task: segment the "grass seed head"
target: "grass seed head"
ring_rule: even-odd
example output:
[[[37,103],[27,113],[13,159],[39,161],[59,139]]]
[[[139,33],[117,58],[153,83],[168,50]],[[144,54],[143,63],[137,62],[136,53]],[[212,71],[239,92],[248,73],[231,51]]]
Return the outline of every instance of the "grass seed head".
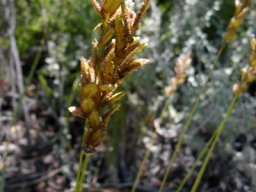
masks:
[[[165,93],[168,97],[169,96],[173,95],[176,91],[177,87],[185,82],[186,76],[186,70],[190,65],[192,61],[190,54],[186,53],[188,54],[183,54],[177,58],[174,70],[176,74],[174,78],[173,76],[170,80],[170,85],[165,88]]]
[[[98,40],[94,40],[92,44],[92,54],[89,60],[82,57],[80,60],[81,68],[81,76],[80,103],[80,107],[70,107],[69,110],[74,116],[86,119],[87,129],[85,137],[85,152],[90,153],[94,152],[96,147],[105,140],[107,134],[105,129],[112,114],[118,110],[120,106],[118,103],[125,93],[121,92],[115,93],[116,88],[121,84],[123,79],[134,70],[148,63],[148,59],[135,59],[135,56],[142,51],[145,46],[145,44],[141,42],[139,38],[135,38],[134,34],[139,27],[142,18],[149,6],[149,0],[145,0],[137,14],[132,10],[131,1],[115,0],[103,0],[99,1],[95,0],[91,0],[92,5],[102,20],[95,28],[95,30],[99,30],[101,35]]]
[[[240,82],[235,84],[233,87],[233,94],[238,96],[246,91],[248,87],[252,82],[256,81],[256,41],[254,36],[252,35],[250,39],[251,55],[250,62],[249,60],[249,65],[241,69],[241,78]]]
[[[234,15],[231,19],[227,28],[226,32],[224,36],[224,40],[227,42],[231,42],[233,39],[235,35],[235,33],[241,25],[246,14],[248,13],[250,4],[252,2],[249,0],[236,0],[235,3],[235,11]]]

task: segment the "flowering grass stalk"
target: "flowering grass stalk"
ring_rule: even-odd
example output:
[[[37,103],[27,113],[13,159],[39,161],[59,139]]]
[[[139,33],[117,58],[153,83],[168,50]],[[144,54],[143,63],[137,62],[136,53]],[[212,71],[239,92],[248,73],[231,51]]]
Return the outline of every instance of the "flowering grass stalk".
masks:
[[[183,188],[186,183],[192,174],[196,167],[196,166],[206,153],[213,141],[216,135],[216,134],[217,133],[213,134],[209,141],[207,143],[200,152],[197,158],[196,159],[196,160],[191,167],[189,171],[183,179],[179,185],[176,191],[176,192],[180,192]]]
[[[174,162],[179,151],[183,142],[184,138],[184,137],[195,114],[198,106],[200,102],[200,97],[206,90],[208,86],[208,82],[209,82],[212,76],[214,69],[214,68],[217,64],[219,59],[222,54],[225,47],[225,43],[224,42],[219,50],[215,60],[213,64],[213,66],[209,73],[206,81],[204,85],[197,96],[195,101],[189,114],[188,118],[185,123],[182,129],[182,131],[177,144],[176,144],[175,148],[168,165],[163,178],[160,185],[159,192],[162,192],[168,176],[169,175]]]
[[[176,91],[178,86],[179,86],[185,82],[186,76],[186,68],[190,65],[192,60],[190,54],[182,54],[177,58],[176,63],[174,69],[175,73],[176,73],[174,78],[173,76],[170,80],[170,85],[166,87],[165,91],[165,95],[170,96],[174,94]],[[131,192],[135,192],[136,188],[138,184],[143,171],[146,164],[148,158],[150,154],[150,150],[147,147],[143,158],[139,167],[139,169],[136,175],[136,177],[132,187]],[[164,113],[168,106],[170,102],[170,101],[169,97],[167,98],[166,99],[164,105],[161,110],[159,117],[160,121],[162,118]],[[151,143],[155,142],[154,141],[153,137],[151,140]]]
[[[92,54],[90,58],[86,59],[82,57],[80,61],[81,65],[81,86],[79,98],[80,98],[80,107],[69,107],[69,111],[75,116],[80,118],[85,119],[85,129],[81,149],[80,158],[75,191],[79,192],[84,178],[84,169],[86,168],[88,160],[88,156],[96,151],[96,147],[98,146],[106,139],[107,135],[106,127],[112,114],[120,108],[119,100],[124,96],[124,92],[115,92],[126,76],[139,67],[145,65],[149,61],[146,59],[135,59],[135,57],[145,46],[145,44],[141,42],[139,38],[134,36],[140,25],[142,18],[149,6],[151,0],[145,0],[137,13],[132,10],[131,3],[130,1],[118,0],[102,0],[99,2],[96,0],[91,0],[92,5],[101,19],[101,21],[95,28],[95,34],[97,30],[99,34],[98,40],[95,39],[92,44]]]
[[[197,189],[200,183],[202,177],[204,173],[209,161],[215,147],[225,126],[226,122],[231,114],[231,113],[235,106],[240,96],[246,91],[248,87],[252,82],[256,81],[256,40],[254,36],[251,36],[250,42],[251,48],[251,56],[250,60],[249,65],[242,69],[241,70],[241,81],[233,86],[233,93],[234,95],[232,100],[222,121],[218,127],[216,131],[216,135],[212,143],[204,161],[203,164],[200,169],[197,177],[196,180],[193,185],[191,192],[195,192]]]
[[[162,192],[168,176],[169,175],[174,162],[183,142],[184,137],[193,118],[196,112],[198,106],[200,102],[200,97],[206,90],[208,86],[208,84],[213,74],[213,72],[222,54],[226,44],[231,42],[233,39],[235,35],[235,33],[241,25],[246,13],[248,13],[251,0],[238,0],[234,2],[236,7],[235,9],[235,13],[230,22],[227,28],[226,32],[224,36],[224,41],[221,46],[214,62],[212,68],[209,73],[207,79],[205,83],[199,92],[193,105],[190,113],[188,118],[185,123],[182,129],[182,131],[177,144],[173,153],[170,160],[163,178],[160,185],[159,192]]]
[[[175,65],[174,70],[176,74],[174,78],[173,76],[170,80],[170,85],[165,88],[165,93],[168,97],[169,96],[173,95],[176,91],[178,86],[184,84],[184,83],[186,79],[186,72],[185,72],[188,67],[191,63],[192,62],[191,55],[189,54],[183,54],[185,55],[181,55],[177,60]]]

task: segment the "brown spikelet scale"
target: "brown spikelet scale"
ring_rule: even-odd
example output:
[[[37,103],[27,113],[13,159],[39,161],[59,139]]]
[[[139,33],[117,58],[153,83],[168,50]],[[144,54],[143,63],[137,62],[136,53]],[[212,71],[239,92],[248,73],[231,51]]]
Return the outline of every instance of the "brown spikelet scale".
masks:
[[[133,26],[132,30],[133,34],[139,27],[140,23],[142,19],[142,18],[147,10],[150,4],[150,0],[145,0],[138,13],[136,16]]]
[[[116,105],[115,105],[105,114],[104,114],[102,122],[103,126],[105,126],[106,127],[112,114],[116,112],[120,107],[120,105],[118,104]]]
[[[179,85],[183,84],[186,78],[186,70],[190,65],[192,61],[190,54],[186,53],[188,54],[184,54],[180,55],[176,61],[176,63],[174,69],[174,70],[176,74],[174,78],[173,76],[170,80],[170,84],[165,88],[165,93],[168,97],[169,96],[173,95],[176,91]]]
[[[238,96],[245,92],[247,92],[246,91],[248,87],[251,83],[256,81],[256,40],[254,36],[252,35],[250,39],[251,56],[250,58],[249,65],[241,69],[241,78],[240,82],[233,85],[233,94],[236,96]]]
[[[139,47],[140,47],[141,43],[140,45],[140,42],[133,42],[133,43],[126,47],[124,51],[124,54],[125,58]]]
[[[117,57],[122,58],[122,53],[126,46],[125,29],[124,24],[122,18],[123,17],[118,16],[115,21],[115,32],[116,38],[115,49],[115,53]]]
[[[241,25],[245,16],[249,11],[249,7],[251,3],[251,0],[237,0],[236,2],[235,9],[235,13],[234,15],[231,19],[227,28],[226,32],[224,36],[224,40],[227,42],[231,42],[233,39],[237,30]]]
[[[128,54],[120,65],[121,67],[125,66],[130,63],[134,60],[134,56],[140,52],[141,52],[141,51],[145,46],[145,44],[138,44],[140,45],[135,48],[135,49],[130,52],[127,52],[130,54]],[[125,55],[127,54],[126,52]]]
[[[137,14],[126,5],[126,1],[120,0],[103,0],[99,1],[95,0],[91,0],[92,5],[101,18],[101,22],[93,29],[99,31],[100,37],[92,42],[92,50],[91,57],[88,59],[81,57],[80,61],[81,69],[81,85],[79,97],[80,104],[79,107],[70,107],[69,111],[75,116],[86,120],[86,126],[84,138],[84,142],[82,144],[82,148],[85,153],[94,153],[96,147],[102,143],[107,137],[107,132],[106,128],[112,114],[120,108],[120,100],[126,94],[122,91],[115,93],[115,91],[122,82],[123,78],[136,69],[148,63],[148,59],[143,59],[135,58],[136,55],[142,51],[145,46],[139,39],[133,36],[135,31],[137,30],[142,18],[149,6],[149,0],[145,0]]]
[[[108,28],[104,30],[102,35],[97,45],[99,49],[100,48],[101,48],[110,41],[114,33],[113,29],[110,27],[108,27]]]
[[[129,44],[130,43],[133,41],[131,30],[130,19],[129,17],[130,15],[128,11],[128,8],[124,1],[121,4],[122,13],[124,18],[124,23],[125,29],[126,35],[125,33],[126,39],[126,40]]]
[[[86,84],[86,83],[90,82],[90,74],[89,65],[86,60],[86,58],[85,60],[82,56],[80,59],[81,72],[82,80],[82,84]]]
[[[101,15],[101,7],[99,3],[98,4],[97,0],[91,0],[91,3],[98,14]]]
[[[102,13],[105,17],[107,15],[112,16],[120,6],[122,1],[123,0],[105,0],[102,6]]]

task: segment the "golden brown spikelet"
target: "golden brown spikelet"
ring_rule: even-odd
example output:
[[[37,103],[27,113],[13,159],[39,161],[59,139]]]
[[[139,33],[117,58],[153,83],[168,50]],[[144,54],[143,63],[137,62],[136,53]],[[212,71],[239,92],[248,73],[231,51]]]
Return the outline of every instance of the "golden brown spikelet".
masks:
[[[114,33],[114,29],[113,31],[112,27],[108,27],[105,29],[104,30],[100,39],[97,45],[100,49],[101,48],[110,41]]]
[[[83,98],[80,104],[80,108],[83,113],[86,114],[90,114],[90,112],[91,112],[95,109],[96,105],[95,101],[91,98]]]
[[[106,139],[107,135],[106,131],[104,130],[99,129],[97,130],[88,130],[86,134],[86,138],[87,138],[85,141],[85,148],[83,149],[85,153],[89,153],[88,154],[96,152],[95,151],[95,147],[96,147]]]
[[[120,50],[121,54],[122,55],[116,56],[114,61],[117,66],[121,66],[122,68],[122,65],[126,64],[128,61],[129,58],[129,62],[132,58],[133,60],[134,55],[138,53],[144,48],[142,47],[143,48],[139,48],[140,46],[140,42],[134,42],[131,44],[126,46],[126,48],[124,48],[121,52]],[[137,53],[135,51],[137,48]],[[135,54],[131,54],[134,52]]]
[[[115,51],[116,57],[122,58],[122,53],[125,48],[126,44],[125,28],[124,25],[123,20],[121,16],[118,16],[115,20],[115,32],[116,38],[115,47]]]
[[[122,67],[124,67],[128,65],[134,60],[134,56],[142,51],[142,50],[145,46],[145,44],[139,44],[135,49],[130,52],[129,53],[120,65]]]
[[[88,116],[88,123],[92,129],[96,129],[100,128],[102,119],[100,113],[96,110],[94,109]]]
[[[96,65],[97,65],[99,61],[98,52],[99,50],[98,45],[98,41],[95,39],[92,43],[92,54],[88,62],[90,66],[94,69],[95,72],[97,69]]]
[[[116,104],[118,105],[114,105],[106,114],[105,113],[102,119],[102,124],[105,128],[106,127],[112,114],[116,112],[118,109],[119,111],[120,105],[121,104]]]
[[[105,83],[112,83],[114,78],[117,75],[113,75],[115,74],[115,69],[114,62],[112,61],[108,61],[110,62],[105,62],[104,65],[103,69],[105,69],[103,75],[102,73],[102,78]]]
[[[82,118],[83,120],[84,116],[84,115],[80,108],[72,106],[68,108],[69,112],[73,114],[71,115],[77,116],[75,117]]]
[[[114,103],[119,101],[125,94],[124,92],[119,92],[114,94],[110,97],[108,98],[104,101],[106,104],[107,104],[112,103],[110,104],[114,104]]]
[[[128,8],[124,1],[123,0],[121,4],[122,14],[124,18],[124,23],[125,29],[126,35],[125,33],[126,39],[126,41],[129,43],[133,41],[131,30],[130,19],[130,15],[128,11]]]
[[[241,69],[241,78],[240,82],[233,85],[233,94],[237,96],[238,96],[245,92],[250,84],[255,81],[256,81],[256,40],[254,36],[252,35],[250,39],[251,55],[250,62],[249,60],[249,65]]]
[[[129,73],[138,68],[150,62],[149,61],[148,59],[137,59],[135,60],[134,60],[130,63],[124,66],[120,73],[120,77],[124,77],[128,75]]]
[[[191,64],[192,60],[190,54],[181,54],[183,55],[179,56],[177,60],[175,65],[174,70],[176,74],[174,78],[173,76],[170,80],[170,85],[165,88],[165,94],[168,96],[170,96],[174,94],[175,93],[178,86],[184,83],[186,76],[186,71],[187,67]]]
[[[250,65],[256,67],[256,41],[254,36],[252,35],[250,39],[251,54],[250,63]]]
[[[91,3],[98,14],[101,16],[101,7],[97,0],[90,0],[91,2]]]
[[[105,57],[104,62],[103,60],[102,71],[102,80],[104,83],[104,84],[108,83],[112,83],[114,74],[115,74],[115,65],[113,60],[114,58],[114,49],[112,46],[112,48]]]
[[[125,58],[132,52],[139,47],[140,47],[141,43],[140,45],[140,42],[134,42],[130,44],[125,48],[123,55],[125,56],[122,58]]]
[[[89,82],[90,82],[90,74],[89,65],[86,60],[86,58],[85,60],[82,56],[80,59],[81,74],[82,78],[82,83],[85,84]]]
[[[142,19],[142,18],[147,10],[150,4],[150,0],[145,0],[138,13],[136,16],[132,29],[133,34],[139,27],[140,23]]]
[[[123,78],[139,67],[144,65],[149,61],[146,59],[135,59],[135,57],[145,46],[145,44],[141,42],[139,38],[134,38],[134,33],[137,29],[142,17],[149,5],[149,0],[145,0],[138,14],[137,14],[126,5],[125,1],[119,0],[105,0],[99,1],[95,0],[91,0],[91,2],[96,11],[100,16],[102,21],[95,27],[95,30],[99,30],[100,37],[92,42],[92,53],[90,59],[87,60],[82,57],[80,60],[81,70],[81,87],[79,97],[80,103],[80,107],[70,107],[69,111],[75,116],[86,120],[86,133],[84,137],[85,145],[83,149],[85,153],[93,153],[96,147],[105,140],[107,135],[106,128],[111,115],[118,110],[120,106],[119,101],[126,94],[123,92],[119,92],[115,93],[115,91],[122,82]]]
[[[108,15],[111,16],[115,13],[118,8],[120,7],[122,0],[105,0],[102,6],[101,12],[103,12],[101,13],[105,15],[104,16]]]
[[[100,90],[103,92],[107,92],[111,91],[116,87],[112,84],[105,84],[100,86]]]
[[[224,36],[224,40],[227,42],[228,42],[232,41],[235,35],[235,33],[237,30],[241,25],[246,14],[248,13],[250,4],[252,2],[249,0],[237,0],[236,2],[235,9],[235,13],[233,17],[231,19],[227,28],[226,32]]]

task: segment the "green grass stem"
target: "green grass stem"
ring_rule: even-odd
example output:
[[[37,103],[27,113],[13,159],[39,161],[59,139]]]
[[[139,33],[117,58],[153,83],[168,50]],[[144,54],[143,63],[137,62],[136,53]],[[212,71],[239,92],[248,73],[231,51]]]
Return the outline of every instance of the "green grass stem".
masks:
[[[77,173],[76,180],[75,192],[81,192],[81,187],[83,183],[84,179],[84,175],[88,165],[89,157],[90,155],[86,153],[83,151],[85,143],[86,131],[87,131],[86,128],[84,130],[83,137],[81,145],[81,149],[79,161],[79,165]],[[86,122],[85,123],[86,125]]]
[[[150,151],[147,147],[143,158],[139,167],[139,169],[136,175],[135,182],[134,180],[133,186],[131,190],[131,192],[135,192],[137,186],[139,182],[140,178],[142,174],[142,172],[144,169],[148,158],[150,154]],[[166,97],[165,101],[164,102],[163,106],[160,113],[159,114],[159,118],[162,119],[163,119],[164,113],[167,109],[169,105],[171,100],[170,97]],[[152,143],[154,142],[152,141],[151,141]]]
[[[177,188],[176,192],[180,192],[183,188],[186,183],[191,176],[194,171],[196,167],[196,166],[203,157],[206,154],[207,150],[212,143],[216,135],[216,132],[215,132],[207,143],[200,152],[196,160],[193,164],[189,171],[183,179],[178,187],[178,190]]]
[[[182,129],[182,131],[177,144],[170,160],[163,178],[160,185],[158,192],[162,192],[166,182],[168,175],[169,175],[174,162],[183,142],[185,134],[186,133],[191,122],[194,116],[201,99],[200,97],[206,90],[208,86],[208,82],[209,82],[213,74],[213,72],[224,50],[226,44],[224,41],[218,51],[217,55],[214,61],[212,68],[211,68],[206,81],[196,98],[191,111],[187,120],[184,125]]]
[[[131,192],[135,192],[136,190],[136,188],[138,184],[143,171],[147,160],[149,156],[150,152],[151,151],[147,148],[145,152],[145,154],[139,168],[139,172],[138,170],[135,181],[133,184],[133,186]]]
[[[195,182],[194,183],[192,187],[191,192],[196,192],[197,190],[203,175],[207,166],[214,149],[216,144],[219,139],[222,132],[228,119],[229,118],[234,107],[239,97],[237,94],[236,96],[234,96],[228,108],[226,114],[225,112],[225,116],[222,121],[219,125],[216,131],[217,131],[216,136],[213,141],[211,145],[209,150],[208,151],[205,159],[203,163],[203,164],[200,169],[197,177]]]

